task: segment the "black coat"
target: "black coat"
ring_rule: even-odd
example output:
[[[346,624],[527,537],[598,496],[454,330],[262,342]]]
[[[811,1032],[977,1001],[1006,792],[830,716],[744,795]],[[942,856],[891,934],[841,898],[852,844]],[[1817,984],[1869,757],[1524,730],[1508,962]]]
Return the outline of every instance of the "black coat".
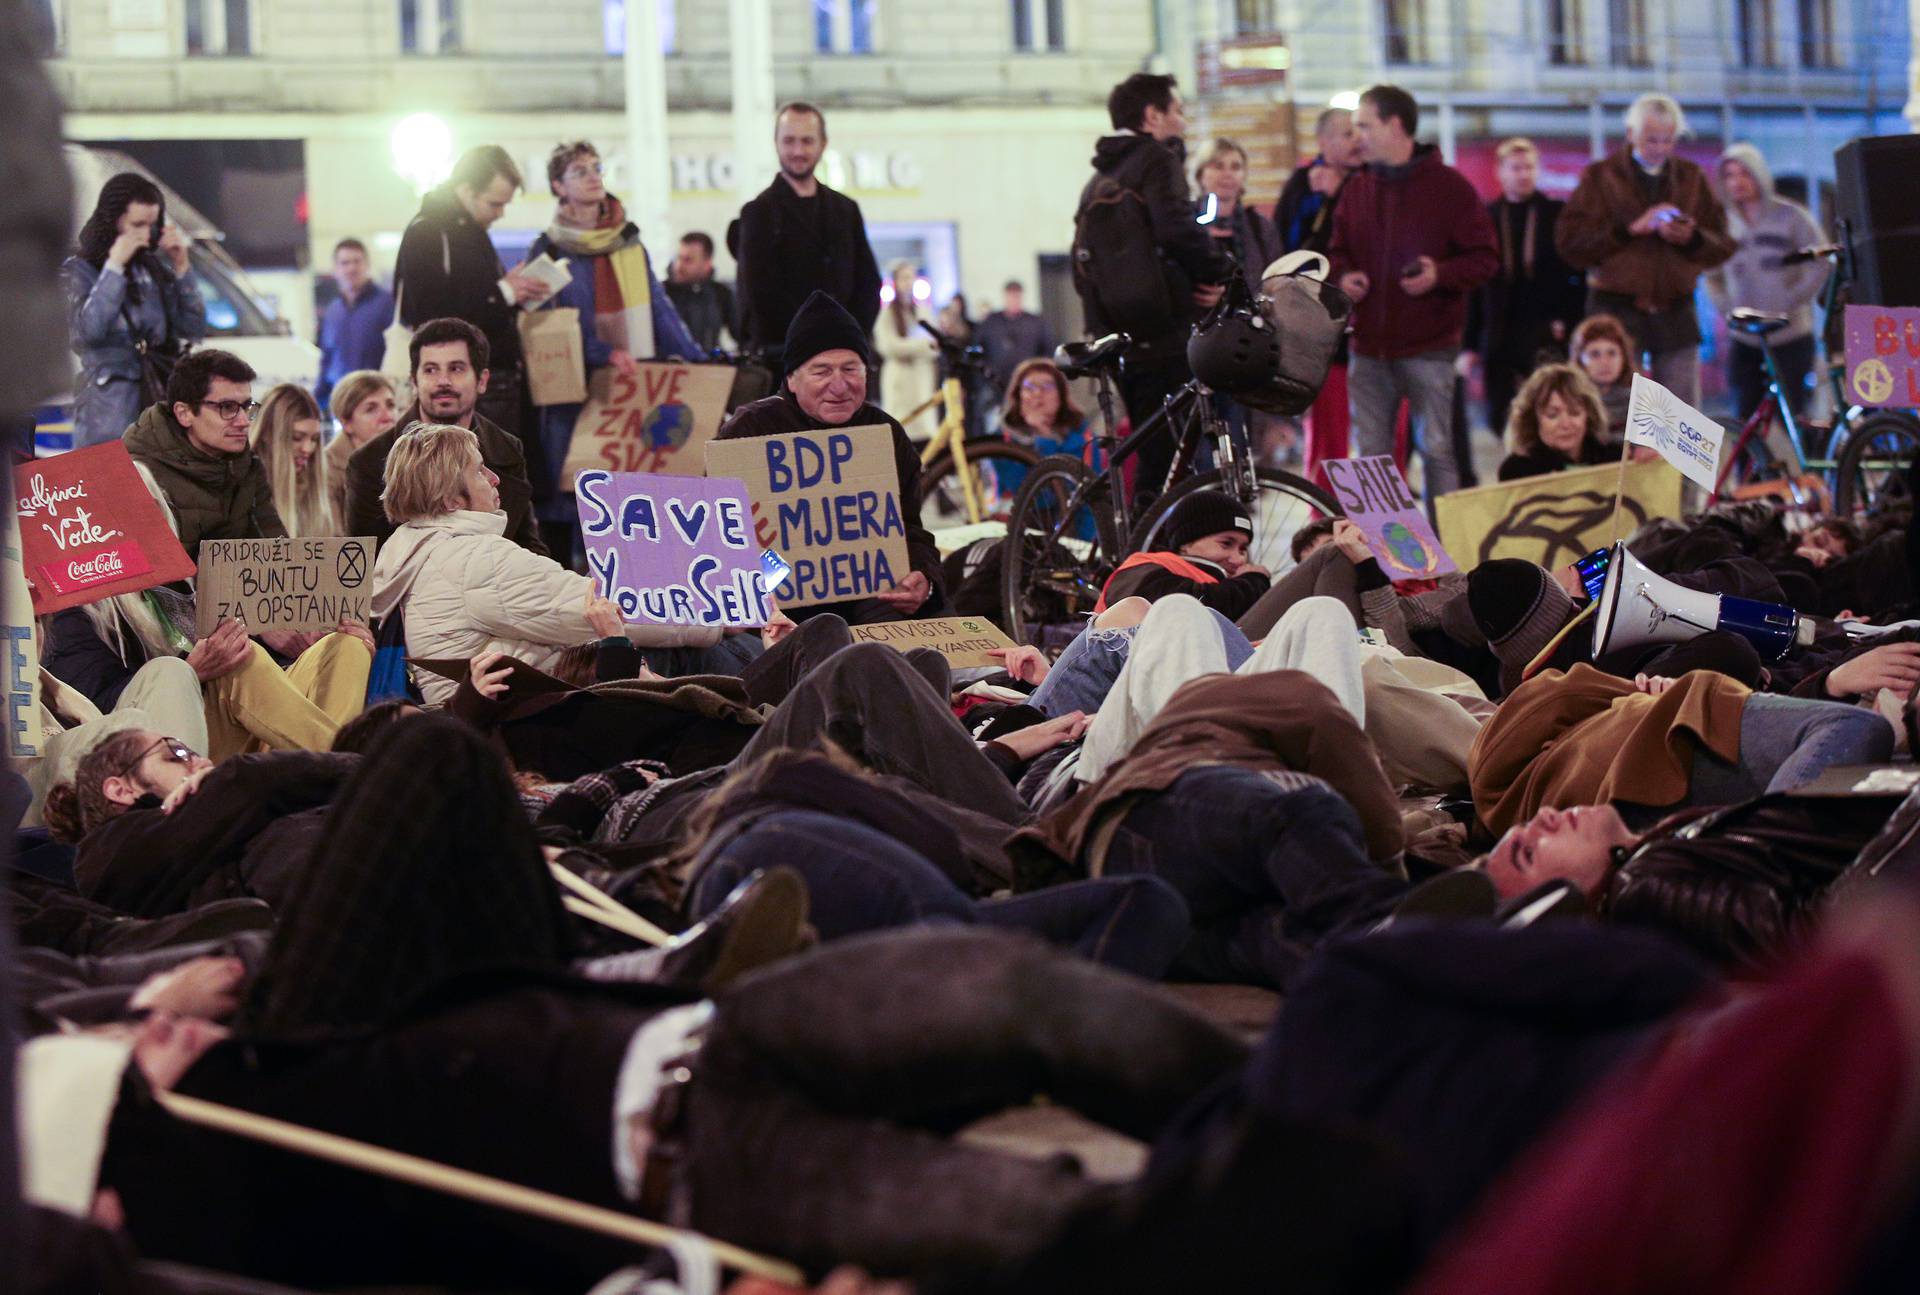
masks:
[[[1527,451],[1507,454],[1498,468],[1498,480],[1503,482],[1551,474],[1573,467],[1595,466],[1618,460],[1620,451],[1589,435],[1583,442],[1578,455],[1571,457],[1542,443],[1538,443]]]
[[[395,265],[395,286],[400,322],[412,329],[440,317],[459,318],[479,328],[486,335],[491,353],[488,367],[503,371],[519,365],[521,350],[514,305],[503,296],[497,284],[505,271],[488,233],[464,210],[448,185],[430,192],[423,200],[421,209],[403,234]]]
[[[821,183],[814,199],[801,199],[785,179],[778,177],[741,210],[737,251],[742,325],[750,342],[773,354],[781,350],[792,318],[813,290],[823,290],[848,310],[870,335],[880,310],[880,275],[858,203]]]
[[[499,478],[498,487],[502,509],[507,513],[506,537],[532,552],[547,555],[533,511],[532,493],[524,448],[519,438],[476,413],[472,423],[484,465]],[[358,448],[348,460],[346,491],[348,534],[373,537],[384,543],[397,528],[387,520],[381,502],[386,464],[396,438],[421,420],[417,403],[402,414],[395,426]]]
[[[1083,209],[1103,176],[1140,195],[1146,206],[1171,305],[1170,315],[1157,327],[1131,326],[1136,346],[1132,354],[1163,357],[1183,356],[1188,333],[1196,315],[1191,296],[1195,285],[1218,284],[1226,280],[1230,265],[1214,239],[1195,219],[1183,167],[1183,150],[1143,134],[1104,135],[1098,142],[1092,162],[1095,173],[1083,191],[1080,204]],[[1115,331],[1120,325],[1104,317],[1096,301],[1087,303],[1087,327],[1095,336]]]
[[[128,914],[152,918],[216,899],[252,895],[273,901],[285,896],[310,854],[320,823],[301,812],[327,805],[358,763],[359,756],[333,753],[276,752],[235,757],[218,766],[170,816],[152,796],[86,834],[73,866],[80,894]]]
[[[898,475],[898,497],[906,533],[909,568],[927,576],[931,592],[919,615],[943,616],[945,603],[941,558],[936,542],[921,520],[922,503],[919,489],[920,457],[898,420],[868,401],[843,426],[887,425],[891,431]],[[720,427],[715,439],[723,441],[829,429],[829,425],[807,415],[784,386],[780,393],[741,407]],[[869,600],[815,605],[790,612],[798,620],[832,611],[853,624],[899,618],[876,612],[879,605]]]
[[[101,637],[85,610],[76,606],[56,613],[46,620],[41,665],[53,676],[82,694],[104,713],[111,713],[136,672],[150,660],[144,644],[123,622],[121,638],[124,654]]]
[[[1532,369],[1538,351],[1556,349],[1562,352],[1585,311],[1586,286],[1584,274],[1567,264],[1555,246],[1554,233],[1564,203],[1537,193],[1523,207],[1532,207],[1535,230],[1532,274],[1526,273],[1523,257],[1525,214],[1500,197],[1486,207],[1502,254],[1502,268],[1473,297],[1466,336],[1468,349],[1502,360],[1524,371]],[[1556,343],[1550,327],[1556,321],[1563,326],[1563,339]]]
[[[1236,621],[1248,612],[1271,587],[1270,577],[1265,573],[1248,571],[1229,579],[1222,576],[1213,584],[1201,584],[1158,565],[1144,563],[1115,573],[1103,592],[1108,605],[1132,595],[1154,602],[1175,594],[1187,594],[1229,619]],[[1185,560],[1209,567],[1213,565],[1189,558]]]
[[[1275,206],[1273,221],[1284,251],[1308,250],[1327,254],[1331,244],[1335,215],[1343,187],[1330,196],[1315,194],[1311,187],[1310,170],[1321,159],[1317,158],[1296,169],[1284,184]],[[1321,200],[1307,211],[1310,201],[1317,198]]]

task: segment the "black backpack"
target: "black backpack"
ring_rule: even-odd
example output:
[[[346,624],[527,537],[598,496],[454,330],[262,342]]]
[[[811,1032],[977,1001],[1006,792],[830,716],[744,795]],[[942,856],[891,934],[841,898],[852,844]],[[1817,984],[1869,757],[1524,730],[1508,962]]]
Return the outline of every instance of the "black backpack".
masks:
[[[1073,282],[1089,314],[1101,320],[1104,327],[1150,336],[1164,328],[1175,313],[1146,202],[1138,190],[1125,188],[1110,176],[1101,175],[1092,182],[1075,217],[1075,234],[1072,247]]]

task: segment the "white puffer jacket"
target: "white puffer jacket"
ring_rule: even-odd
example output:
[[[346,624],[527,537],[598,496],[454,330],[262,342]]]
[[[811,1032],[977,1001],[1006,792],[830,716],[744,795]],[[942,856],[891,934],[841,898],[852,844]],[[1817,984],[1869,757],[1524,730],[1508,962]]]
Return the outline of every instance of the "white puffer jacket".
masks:
[[[373,610],[381,618],[398,608],[404,611],[408,656],[419,659],[468,659],[490,650],[502,651],[539,669],[551,669],[565,648],[594,641],[597,636],[585,613],[593,581],[505,538],[506,513],[457,511],[401,525],[379,549],[374,575]],[[625,636],[643,647],[712,646],[722,637],[718,628],[629,624]],[[415,671],[416,681],[429,705],[444,705],[458,688],[453,682],[424,671]]]

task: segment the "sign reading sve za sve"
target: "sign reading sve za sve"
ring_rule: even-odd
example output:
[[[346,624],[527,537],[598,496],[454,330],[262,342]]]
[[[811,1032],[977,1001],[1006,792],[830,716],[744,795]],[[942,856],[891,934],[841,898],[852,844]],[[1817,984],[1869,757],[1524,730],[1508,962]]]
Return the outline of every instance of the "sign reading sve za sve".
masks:
[[[864,426],[710,443],[705,451],[709,477],[735,477],[745,482],[752,504],[755,546],[773,549],[792,565],[792,574],[779,595],[781,604],[795,607],[868,598],[895,585],[909,570],[891,430],[884,426]]]
[[[614,603],[627,622],[713,626],[756,626],[765,624],[771,611],[757,545],[752,543],[750,506],[746,486],[740,480],[587,470],[573,480],[589,568],[600,594]]]

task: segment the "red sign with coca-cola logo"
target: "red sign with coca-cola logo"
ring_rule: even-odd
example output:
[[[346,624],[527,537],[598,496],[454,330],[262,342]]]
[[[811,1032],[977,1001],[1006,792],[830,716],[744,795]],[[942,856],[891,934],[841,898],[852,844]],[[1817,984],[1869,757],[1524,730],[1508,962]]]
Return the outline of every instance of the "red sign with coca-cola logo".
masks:
[[[24,569],[36,616],[193,576],[195,569],[122,443],[110,443],[15,465],[13,481]]]

